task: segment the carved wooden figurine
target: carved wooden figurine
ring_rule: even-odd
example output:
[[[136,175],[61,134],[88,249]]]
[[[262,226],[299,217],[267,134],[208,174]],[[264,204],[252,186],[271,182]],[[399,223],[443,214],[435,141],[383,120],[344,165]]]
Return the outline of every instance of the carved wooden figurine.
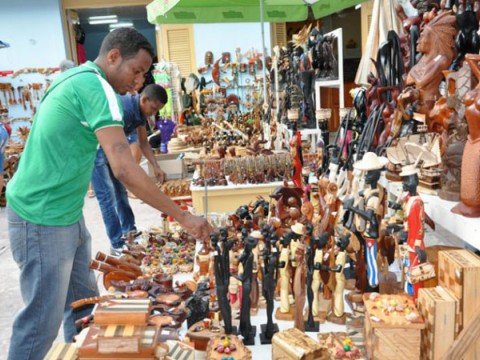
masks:
[[[195,274],[195,278],[197,279],[209,275],[210,259],[210,254],[209,256],[210,250],[208,245],[205,241],[202,243],[202,247],[198,253],[197,256],[196,260],[199,267],[199,271]]]
[[[315,243],[313,237],[313,226],[310,222],[306,226],[306,230],[308,241],[306,241],[307,246],[306,251],[306,259],[307,277],[306,281],[308,306],[307,311],[307,320],[305,323],[305,330],[311,332],[319,332],[319,327],[318,322],[314,322],[313,312],[314,292],[312,287],[314,274],[315,270],[315,262],[314,257],[316,252],[315,247]],[[318,287],[317,290],[318,293]]]
[[[333,299],[333,310],[328,319],[330,321],[339,324],[345,324],[344,303],[344,292],[346,281],[344,271],[346,260],[346,249],[349,244],[350,233],[345,234],[337,242],[337,246],[339,247],[339,251],[336,257],[335,263],[336,267],[327,269],[335,273],[336,284]]]
[[[348,200],[344,204],[344,209],[353,212],[363,218],[366,222],[365,230],[361,233],[355,232],[355,234],[363,244],[358,257],[359,261],[364,260],[367,266],[366,273],[357,265],[357,287],[361,292],[366,292],[376,291],[378,286],[378,270],[376,258],[377,250],[377,241],[379,237],[379,228],[380,218],[383,212],[382,206],[383,202],[384,190],[382,186],[377,183],[380,177],[381,169],[387,164],[387,159],[378,156],[375,153],[369,152],[364,155],[362,160],[358,161],[354,164],[354,168],[365,172],[365,182],[364,199],[365,209],[361,209],[352,205],[353,199]],[[362,249],[364,253],[362,258]]]
[[[283,236],[281,240],[282,248],[280,255],[278,266],[279,270],[280,294],[280,305],[276,313],[276,318],[283,320],[292,320],[293,318],[292,314],[290,310],[289,293],[291,275],[290,260],[290,247],[289,247],[291,239],[289,232]]]
[[[277,268],[278,264],[279,253],[276,245],[278,238],[274,232],[270,236],[265,236],[266,244],[263,255],[263,264],[261,268],[262,274],[262,290],[266,303],[267,319],[267,323],[261,325],[262,331],[260,335],[261,344],[269,344],[274,334],[279,331],[277,324],[273,323],[274,296],[277,280],[277,276],[278,272]]]
[[[322,280],[320,272],[321,266],[323,263],[324,251],[329,239],[329,235],[326,231],[318,236],[315,240],[315,248],[314,265],[314,271],[312,285],[312,289],[314,297],[312,307],[312,313],[314,317],[320,316],[319,303],[319,291]]]
[[[243,266],[243,272],[240,276],[236,276],[237,279],[242,282],[242,293],[241,304],[240,321],[239,332],[242,336],[245,345],[254,345],[255,341],[255,327],[252,327],[250,314],[251,302],[250,295],[252,284],[253,260],[253,249],[257,244],[257,239],[250,236],[245,240],[244,247],[244,251],[240,257],[240,261]]]
[[[424,242],[424,230],[425,218],[424,205],[423,201],[417,192],[417,187],[419,182],[418,175],[418,170],[412,165],[404,167],[400,174],[403,179],[403,190],[408,193],[403,199],[404,225],[404,231],[407,232],[408,257],[405,264],[407,269],[417,265],[427,259],[424,252],[425,247]],[[419,282],[412,284],[406,282],[405,287],[405,291],[412,295],[415,303],[417,298],[419,289],[423,287],[423,282]]]
[[[304,309],[306,297],[306,275],[305,252],[305,245],[302,243],[300,241],[296,248],[295,253],[295,260],[297,264],[297,268],[294,276],[294,280],[293,287],[295,298],[295,318],[294,327],[302,331],[305,331],[304,318]]]

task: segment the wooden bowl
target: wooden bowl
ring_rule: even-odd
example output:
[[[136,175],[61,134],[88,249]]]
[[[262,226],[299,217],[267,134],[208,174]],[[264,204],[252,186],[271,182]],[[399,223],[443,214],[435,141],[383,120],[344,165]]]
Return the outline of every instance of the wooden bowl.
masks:
[[[134,298],[143,299],[148,298],[148,294],[146,291],[140,290],[134,290],[132,291],[127,291],[126,293],[128,296],[128,298]]]
[[[179,295],[172,293],[168,293],[164,294],[161,294],[156,296],[156,302],[160,304],[164,304],[170,306],[177,306],[181,303],[182,299]]]
[[[158,284],[164,286],[165,288],[172,289],[173,287],[173,278],[171,275],[163,274],[158,274],[153,277],[153,281]]]
[[[111,282],[112,280],[117,281],[122,281],[129,282],[133,278],[120,271],[112,271],[107,273],[103,275],[103,281],[105,289],[109,289],[112,285]]]
[[[174,319],[170,316],[164,315],[151,315],[148,322],[154,325],[160,326],[162,327],[171,326],[172,323],[174,323]]]

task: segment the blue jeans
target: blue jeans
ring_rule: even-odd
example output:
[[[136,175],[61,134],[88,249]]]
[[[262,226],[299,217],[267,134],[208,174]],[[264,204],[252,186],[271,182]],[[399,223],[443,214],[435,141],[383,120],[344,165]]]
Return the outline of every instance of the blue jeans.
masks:
[[[65,341],[70,343],[76,334],[75,321],[90,314],[92,307],[72,311],[69,306],[75,300],[99,295],[94,274],[88,267],[91,257],[91,238],[85,226],[83,216],[77,223],[67,226],[48,226],[32,224],[16,214],[11,208],[7,207],[7,213],[10,244],[12,255],[20,269],[20,285],[22,297],[25,306],[17,315],[14,321],[8,359],[12,360],[43,359],[56,337],[63,319]]]
[[[98,149],[91,180],[93,188],[100,207],[107,234],[110,240],[112,247],[116,248],[120,247],[125,243],[122,239],[122,235],[126,235],[131,231],[136,231],[135,220],[134,215],[129,203],[127,191],[121,182],[115,178],[108,162],[108,160],[103,150]]]

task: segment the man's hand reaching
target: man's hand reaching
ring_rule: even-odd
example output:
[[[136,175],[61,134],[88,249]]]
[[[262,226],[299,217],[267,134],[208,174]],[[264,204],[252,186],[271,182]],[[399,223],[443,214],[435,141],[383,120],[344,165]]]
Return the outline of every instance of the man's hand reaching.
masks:
[[[196,216],[192,215],[191,213],[185,212],[185,216],[181,219],[177,219],[181,226],[191,235],[196,239],[201,240],[208,241],[213,230],[212,226],[208,222],[206,219]]]

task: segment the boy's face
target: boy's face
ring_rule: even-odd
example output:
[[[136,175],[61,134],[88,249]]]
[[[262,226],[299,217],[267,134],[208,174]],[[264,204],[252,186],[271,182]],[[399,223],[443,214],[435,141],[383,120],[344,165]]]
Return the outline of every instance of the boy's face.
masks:
[[[144,96],[142,96],[140,100],[140,109],[143,116],[147,117],[158,114],[158,113],[164,106],[164,104],[159,101],[153,101]]]

